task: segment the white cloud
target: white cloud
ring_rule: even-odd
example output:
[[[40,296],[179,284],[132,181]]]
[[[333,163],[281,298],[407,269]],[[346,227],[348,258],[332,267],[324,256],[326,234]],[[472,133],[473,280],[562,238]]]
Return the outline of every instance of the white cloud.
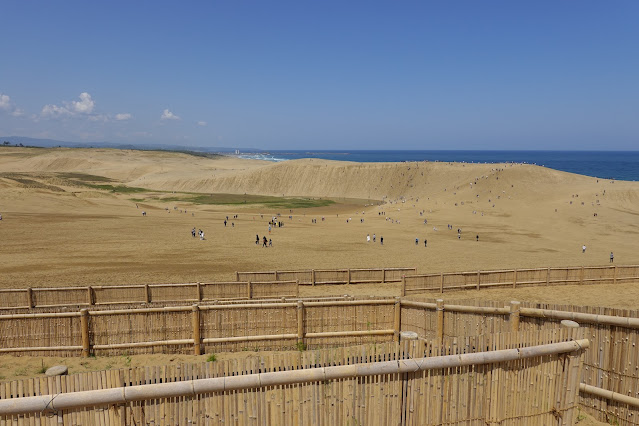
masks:
[[[21,109],[16,107],[11,100],[10,96],[0,93],[0,110],[5,111],[11,114],[12,116],[17,117],[24,115],[24,111]]]
[[[0,109],[9,111],[8,110],[11,108],[11,101],[9,96],[4,94],[1,94],[0,92]]]
[[[90,114],[93,110],[95,103],[92,99],[90,93],[84,92],[79,95],[80,101],[72,101],[71,105],[73,109],[76,113],[83,114]]]
[[[45,105],[42,110],[41,115],[45,117],[55,117],[70,116],[71,113],[66,107],[54,105]]]
[[[86,92],[82,92],[79,96],[80,101],[63,102],[62,106],[52,104],[44,106],[41,113],[42,117],[57,118],[75,116],[88,116],[93,121],[99,121],[104,120],[104,117],[99,115],[92,115],[92,112],[95,106],[95,102],[92,98],[90,94]]]
[[[199,121],[196,123],[200,126],[207,126],[207,122],[205,121]]]
[[[115,120],[120,121],[124,121],[128,120],[132,118],[132,115],[129,113],[119,113],[115,115]]]
[[[167,109],[164,109],[164,110],[161,117],[162,120],[180,120],[181,118],[173,113]]]

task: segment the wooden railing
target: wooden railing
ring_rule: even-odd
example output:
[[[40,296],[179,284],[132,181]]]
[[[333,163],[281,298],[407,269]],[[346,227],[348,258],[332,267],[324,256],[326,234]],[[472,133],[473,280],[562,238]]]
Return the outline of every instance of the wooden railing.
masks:
[[[639,282],[639,266],[633,265],[611,265],[609,266],[523,269],[459,272],[424,274],[406,274],[402,281],[402,295],[463,290],[477,290],[496,287],[510,287],[515,288],[527,286],[560,285],[611,284],[634,282]]]
[[[232,282],[189,283],[179,284],[154,284],[98,286],[15,289],[0,289],[0,310],[20,308],[35,308],[76,305],[88,305],[86,306],[144,303],[202,302],[227,299],[254,299],[278,297],[299,297],[298,283],[292,279],[288,281]]]
[[[270,357],[253,363],[250,372],[237,372],[235,362],[232,369],[216,368],[219,362],[206,364],[200,369],[187,367],[188,376],[180,372],[181,380],[166,376],[165,368],[140,384],[138,374],[124,381],[121,375],[104,372],[95,385],[90,381],[59,377],[47,386],[9,386],[0,388],[0,419],[19,426],[29,424],[89,424],[99,420],[105,424],[129,422],[140,424],[230,423],[299,424],[362,424],[380,426],[391,423],[400,425],[470,423],[500,424],[505,420],[509,424],[574,424],[583,352],[590,345],[587,339],[561,341],[533,346],[518,344],[518,336],[503,336],[496,348],[488,351],[461,352],[456,344],[446,348],[444,356],[424,356],[428,346],[417,342],[392,349],[377,346],[357,349],[340,355],[337,351],[310,353],[304,362],[302,352],[274,361]],[[555,385],[550,388],[533,383],[531,378],[540,377]],[[25,392],[33,396],[22,397]]]
[[[403,276],[409,274],[414,274],[417,268],[369,268],[367,269],[317,269],[286,271],[241,272],[236,272],[236,281],[253,281],[251,282],[286,280],[293,280],[298,281],[300,285],[333,284],[383,283],[400,282]]]

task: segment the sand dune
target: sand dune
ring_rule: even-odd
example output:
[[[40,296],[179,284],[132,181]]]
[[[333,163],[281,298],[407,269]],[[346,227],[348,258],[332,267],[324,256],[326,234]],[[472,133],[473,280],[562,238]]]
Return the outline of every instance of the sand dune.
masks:
[[[225,157],[214,159],[176,153],[94,149],[36,149],[0,148],[0,203],[3,262],[0,268],[0,287],[200,281],[231,278],[236,270],[395,266],[416,266],[420,272],[429,272],[526,267],[606,264],[611,250],[615,252],[616,262],[627,264],[639,263],[636,241],[639,231],[639,183],[605,180],[571,174],[535,166],[515,164],[387,163],[362,164],[311,159],[274,163]],[[177,201],[165,201],[181,192],[300,196],[337,199],[338,205],[312,209],[295,209],[290,220],[288,209],[253,205],[198,205]],[[119,194],[75,184],[59,173],[78,173],[104,176],[114,183],[166,192]],[[286,227],[272,231],[273,249],[254,246],[255,235],[268,235],[268,217],[278,213],[283,215]],[[364,294],[397,294],[396,286],[361,289]],[[201,227],[207,234],[207,241],[192,240],[189,230]],[[384,237],[385,245],[366,243],[366,233]],[[223,225],[224,217],[240,214],[233,228]],[[315,225],[310,219],[326,216]],[[456,229],[462,228],[462,239],[458,239]],[[588,246],[586,253],[581,252],[582,243]]]

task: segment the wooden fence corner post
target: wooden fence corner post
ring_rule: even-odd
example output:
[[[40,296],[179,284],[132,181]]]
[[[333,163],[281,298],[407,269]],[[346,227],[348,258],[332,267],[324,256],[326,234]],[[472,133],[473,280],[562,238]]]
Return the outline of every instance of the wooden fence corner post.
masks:
[[[202,355],[201,348],[201,339],[200,316],[200,307],[196,304],[192,306],[192,330],[194,345],[194,355]]]
[[[304,325],[304,304],[301,300],[297,302],[297,345],[299,350],[305,349],[305,344],[304,340],[305,336]]]
[[[80,310],[82,345],[82,357],[85,358],[89,357],[91,353],[90,345],[89,326],[89,313],[88,309],[82,309]]]
[[[519,332],[520,314],[520,301],[511,301],[510,304],[509,322],[510,322],[512,332]]]
[[[394,308],[394,338],[395,342],[399,342],[401,330],[401,302],[400,298],[396,298]]]
[[[32,308],[34,307],[33,296],[33,291],[31,287],[30,287],[26,289],[27,305],[28,308]]]
[[[145,294],[146,300],[145,300],[147,304],[151,303],[151,292],[150,288],[148,284],[145,284]]]
[[[252,285],[251,281],[247,281],[247,297],[248,299],[252,299]]]
[[[87,303],[88,305],[92,305],[96,304],[94,302],[93,290],[92,286],[88,286],[87,289]]]
[[[443,299],[436,299],[436,313],[437,341],[441,350],[443,346],[444,324],[444,303]]]
[[[517,269],[514,269],[513,287],[514,290],[516,288],[517,280]]]
[[[236,283],[238,281],[240,281],[239,278],[239,273],[237,270],[235,273],[235,279]]]
[[[401,293],[401,297],[405,297],[406,293],[406,284],[405,275],[402,275],[402,282]]]

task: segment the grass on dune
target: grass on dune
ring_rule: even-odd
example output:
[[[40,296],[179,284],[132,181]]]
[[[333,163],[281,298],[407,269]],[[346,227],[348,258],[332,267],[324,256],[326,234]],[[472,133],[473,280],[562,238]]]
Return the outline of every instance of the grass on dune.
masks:
[[[327,206],[335,203],[332,200],[322,199],[290,198],[266,196],[233,194],[196,194],[187,196],[162,198],[161,201],[178,202],[187,202],[195,204],[218,205],[262,205],[275,208],[306,208]]]

